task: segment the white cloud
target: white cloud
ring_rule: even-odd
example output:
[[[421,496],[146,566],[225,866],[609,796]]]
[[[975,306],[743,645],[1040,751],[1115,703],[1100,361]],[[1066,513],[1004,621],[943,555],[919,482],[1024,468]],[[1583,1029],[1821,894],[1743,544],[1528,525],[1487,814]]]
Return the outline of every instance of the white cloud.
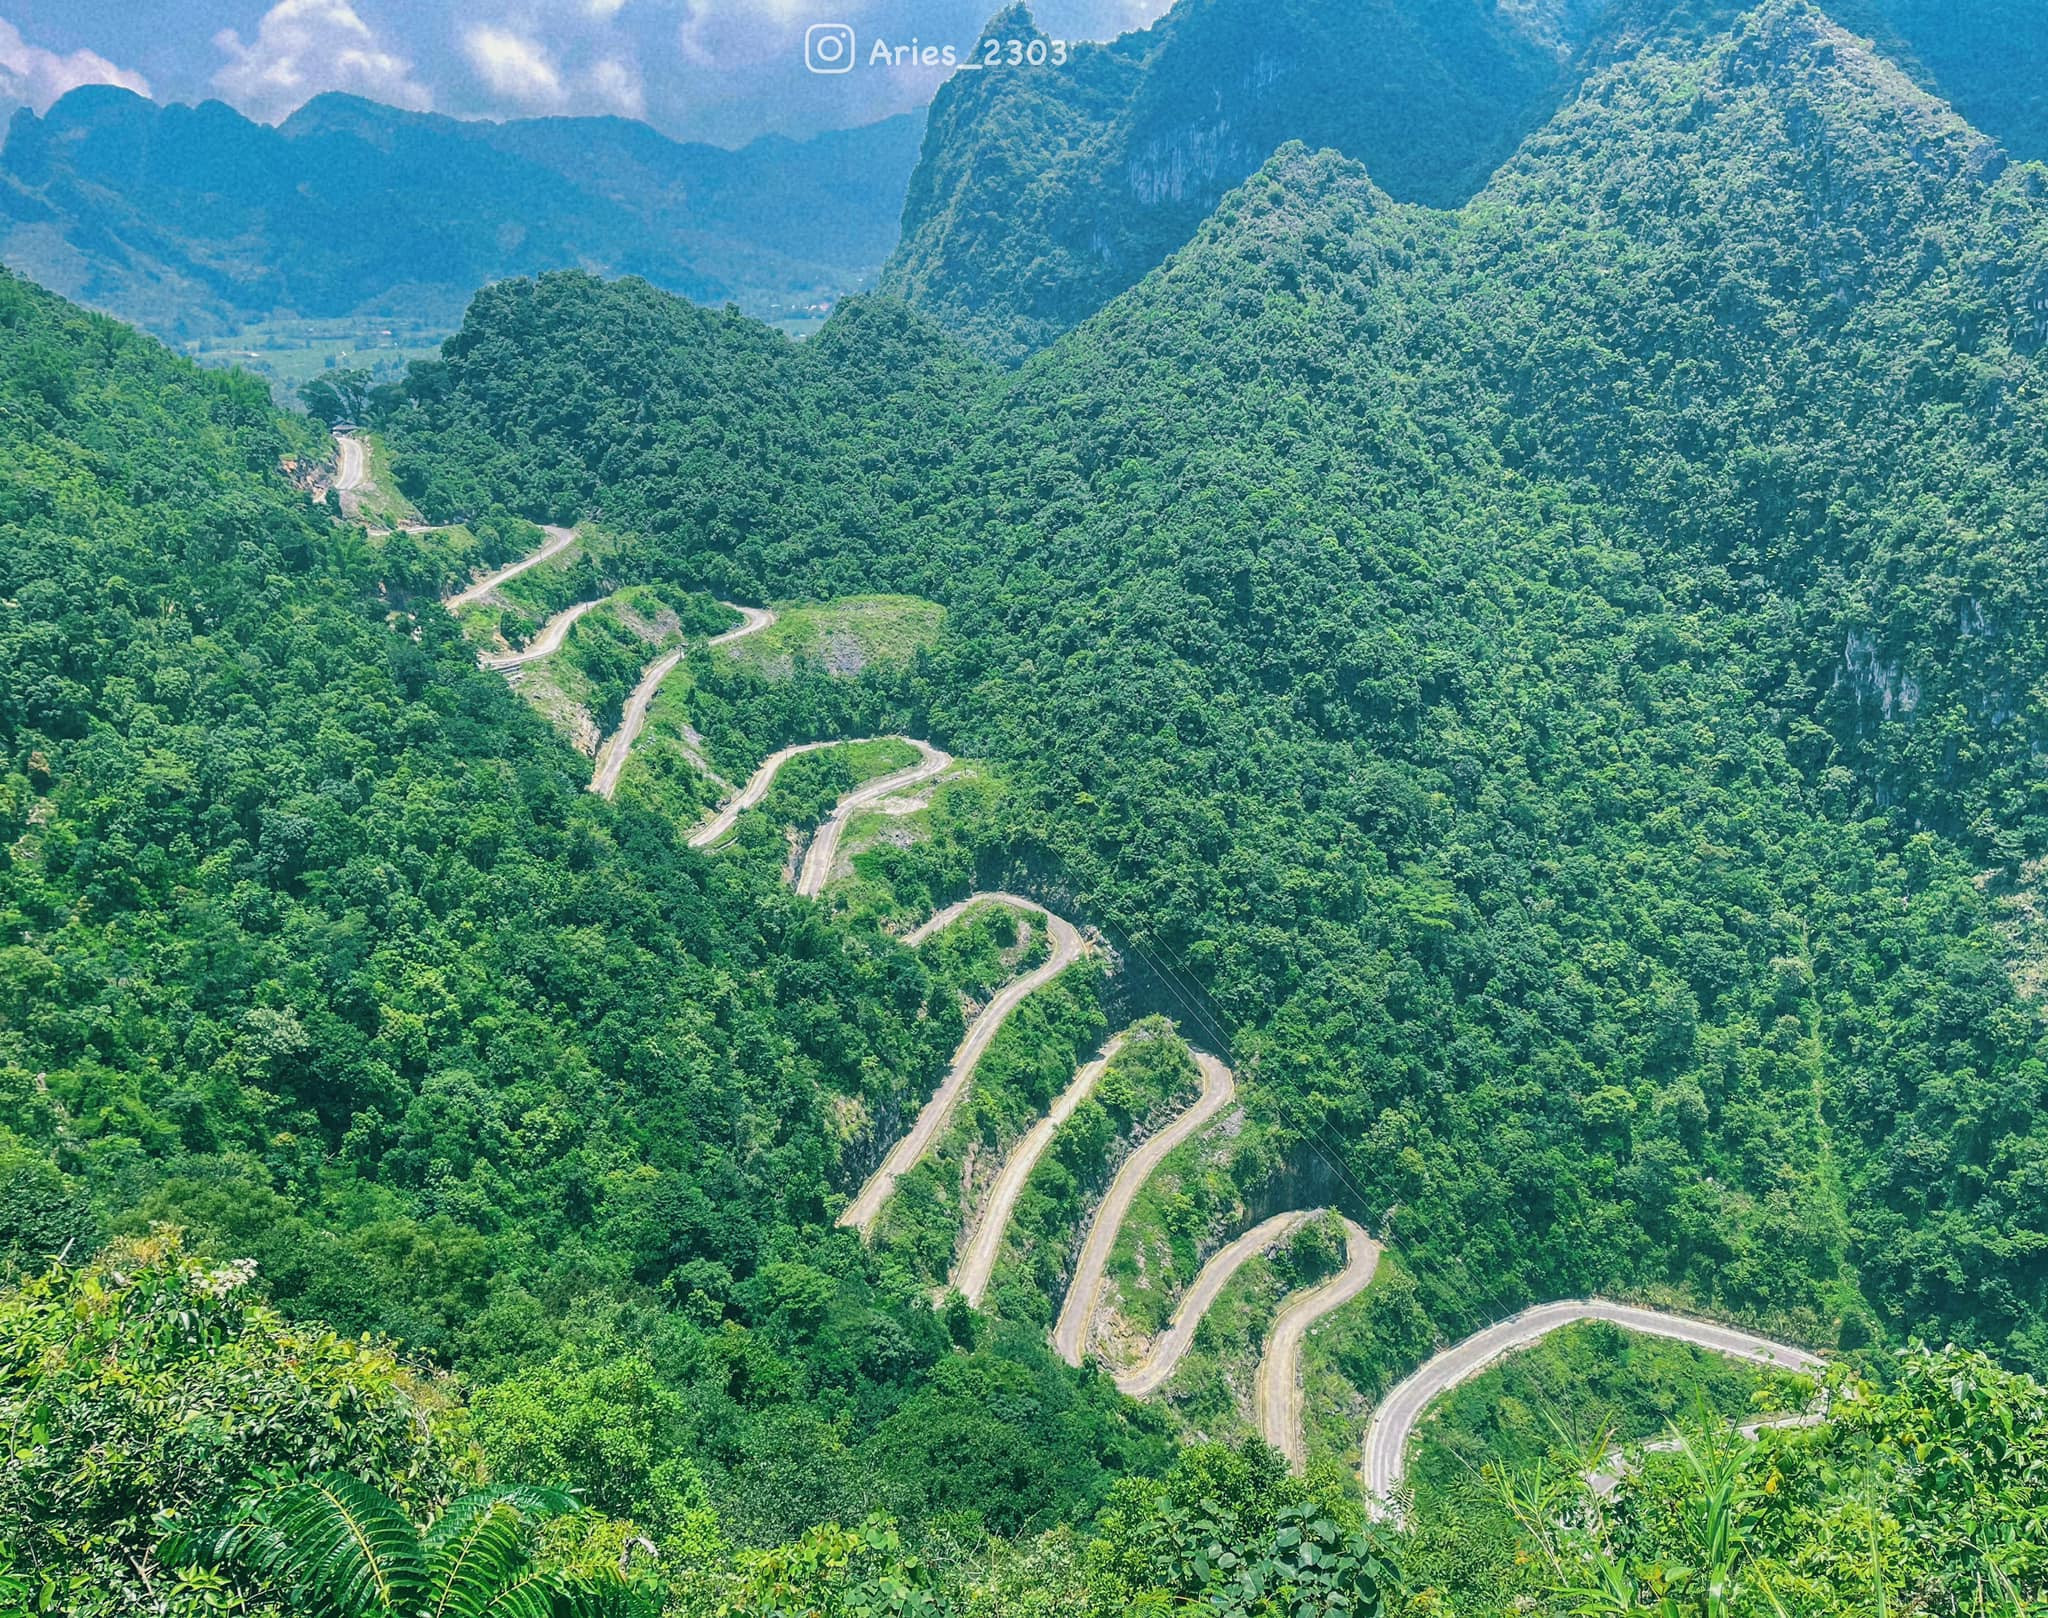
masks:
[[[626,0],[585,0],[585,10],[590,17],[601,22],[608,22],[615,18],[624,7]]]
[[[791,40],[800,40],[807,24],[822,21],[855,22],[868,8],[868,0],[688,0],[687,13],[678,31],[683,57],[694,65],[726,70],[789,58]]]
[[[25,102],[40,114],[69,91],[90,84],[115,84],[147,97],[152,93],[148,81],[138,74],[120,68],[97,53],[82,48],[64,56],[27,43],[12,24],[0,18],[0,108]]]
[[[213,43],[230,58],[211,81],[227,99],[251,115],[273,121],[283,118],[317,93],[339,89],[412,110],[424,110],[432,104],[429,91],[411,78],[411,63],[385,48],[347,0],[279,0],[260,20],[254,41],[245,43],[232,28],[220,31]]]
[[[463,39],[464,50],[476,72],[493,93],[529,109],[559,108],[567,99],[561,74],[543,46],[506,28],[483,25],[470,29]]]
[[[585,75],[584,82],[588,91],[605,109],[621,116],[638,119],[645,115],[645,95],[639,72],[630,62],[616,57],[598,61]]]

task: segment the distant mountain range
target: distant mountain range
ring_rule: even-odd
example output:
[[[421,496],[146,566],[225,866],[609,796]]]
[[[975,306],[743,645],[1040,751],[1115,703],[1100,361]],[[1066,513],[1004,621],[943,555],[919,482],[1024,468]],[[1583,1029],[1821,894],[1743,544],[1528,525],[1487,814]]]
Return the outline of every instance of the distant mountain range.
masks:
[[[671,141],[647,125],[610,117],[467,122],[329,93],[273,129],[218,103],[162,106],[108,85],[78,89],[42,115],[17,111],[0,150],[0,259],[47,287],[195,345],[276,318],[393,317],[429,334],[452,329],[479,285],[566,266],[608,276],[635,274],[693,300],[785,320],[875,283],[1003,361],[1016,362],[1087,318],[1184,245],[1221,199],[1290,139],[1355,158],[1394,199],[1457,207],[1598,72],[1658,39],[1705,40],[1729,26],[1736,0],[1183,0],[1151,27],[1102,45],[1074,45],[1066,62],[955,74],[930,112],[799,141],[770,136],[737,151]],[[2048,156],[2048,0],[1838,0],[1826,9],[2020,158]],[[1023,3],[996,15],[983,37],[1024,42],[1043,38]]]
[[[994,356],[1013,362],[1078,324],[1182,246],[1221,199],[1289,139],[1345,153],[1397,200],[1457,207],[1600,68],[1632,56],[1653,39],[1702,40],[1725,29],[1744,6],[1732,0],[1184,0],[1150,28],[1104,45],[1078,45],[1064,66],[959,73],[940,89],[883,290],[920,307]],[[1839,0],[1826,9],[2019,157],[2048,157],[2048,5],[2041,0]],[[983,38],[1026,43],[1043,37],[1022,3],[995,16]]]
[[[174,340],[204,337],[280,316],[396,315],[453,328],[477,287],[494,279],[564,267],[637,276],[701,302],[731,301],[769,319],[827,300],[872,280],[896,240],[904,188],[917,156],[922,119],[909,115],[801,141],[769,136],[737,151],[672,141],[646,125],[616,118],[553,118],[490,124],[408,112],[342,94],[320,95],[275,129],[217,103],[160,106],[125,90],[97,85],[70,93],[41,116],[18,110],[0,150],[0,260],[65,295],[110,311]]]

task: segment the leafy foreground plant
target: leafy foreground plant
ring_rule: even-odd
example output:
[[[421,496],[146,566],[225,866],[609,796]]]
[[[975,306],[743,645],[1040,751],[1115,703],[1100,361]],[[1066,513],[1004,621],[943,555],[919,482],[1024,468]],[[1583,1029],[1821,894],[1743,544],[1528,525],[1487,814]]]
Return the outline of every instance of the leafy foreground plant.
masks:
[[[1900,1354],[1890,1386],[1850,1379],[1835,1387],[1828,1420],[1813,1429],[1767,1432],[1754,1441],[1710,1424],[1680,1435],[1671,1456],[1646,1456],[1640,1471],[1623,1480],[1610,1507],[1590,1494],[1583,1480],[1590,1466],[1534,1471],[1503,1486],[1549,1586],[1543,1610],[1573,1616],[1655,1612],[1668,1618],[1753,1618],[1935,1615],[2016,1618],[2048,1609],[2048,1389],[1975,1353],[1915,1347]]]
[[[258,1299],[247,1263],[212,1264],[190,1255],[174,1232],[159,1232],[144,1240],[118,1242],[86,1267],[57,1266],[0,1295],[0,1433],[7,1445],[0,1473],[0,1564],[34,1587],[36,1608],[89,1617],[155,1609],[174,1574],[160,1542],[168,1526],[225,1522],[265,1476],[338,1471],[362,1480],[410,1511],[426,1516],[475,1481],[448,1417],[455,1390],[404,1363],[387,1345],[290,1323]],[[11,1612],[6,1574],[0,1571],[0,1613]]]
[[[1745,1531],[1747,1513],[1767,1491],[1746,1474],[1747,1445],[1740,1437],[1705,1431],[1677,1436],[1677,1446],[1692,1481],[1689,1494],[1671,1514],[1676,1530],[1663,1555],[1641,1564],[1614,1554],[1600,1535],[1598,1513],[1574,1507],[1569,1485],[1581,1481],[1576,1473],[1568,1481],[1535,1473],[1524,1483],[1506,1482],[1509,1505],[1550,1567],[1553,1597],[1574,1615],[1626,1615],[1649,1609],[1663,1618],[1692,1614],[1722,1618],[1751,1608],[1739,1598],[1753,1589],[1770,1611],[1783,1612]]]
[[[200,1585],[214,1569],[240,1575],[259,1590],[287,1594],[294,1609],[334,1618],[568,1618],[629,1611],[633,1600],[622,1569],[559,1567],[540,1542],[542,1525],[579,1511],[575,1496],[560,1490],[520,1486],[485,1489],[460,1497],[422,1531],[392,1499],[345,1473],[329,1472],[282,1486],[252,1503],[244,1519],[212,1535],[167,1545],[170,1561],[191,1563],[179,1578],[188,1587]]]

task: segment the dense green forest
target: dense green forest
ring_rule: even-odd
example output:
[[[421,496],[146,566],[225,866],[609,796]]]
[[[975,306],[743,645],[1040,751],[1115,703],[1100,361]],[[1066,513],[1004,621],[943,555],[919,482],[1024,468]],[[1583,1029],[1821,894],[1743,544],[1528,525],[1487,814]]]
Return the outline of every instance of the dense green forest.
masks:
[[[502,1574],[633,1609],[774,1614],[1628,1611],[1642,1589],[1705,1612],[2030,1611],[2045,1582],[2041,1372],[2048,1371],[2048,1040],[2044,1040],[2041,535],[2048,532],[2048,169],[2019,164],[1800,0],[1770,0],[1719,38],[1661,44],[1607,66],[1459,212],[1396,203],[1344,157],[1284,148],[1164,266],[1046,353],[1007,373],[886,299],[853,300],[806,344],[632,282],[561,273],[487,288],[445,350],[377,406],[404,495],[491,549],[545,520],[602,526],[606,587],[757,602],[893,595],[930,603],[900,655],[853,673],[691,653],[691,708],[728,765],[813,736],[905,732],[981,762],[915,846],[873,856],[837,903],[799,901],[780,878],[784,836],[852,782],[846,760],[819,756],[716,858],[685,845],[697,793],[587,792],[588,764],[475,655],[438,596],[461,572],[427,535],[373,540],[283,480],[320,443],[247,376],[209,374],[16,278],[0,278],[0,1280],[0,1601],[95,1612],[329,1607],[288,1542],[339,1489],[424,1571],[453,1524],[499,1523]],[[927,1171],[874,1252],[831,1222],[877,1147],[847,1118],[905,1119],[931,1090],[1018,935],[998,916],[916,951],[882,929],[997,879],[1096,929],[1104,956],[1019,1015],[940,1164],[1010,1138],[1107,1031],[1157,1011],[1236,1067],[1249,1151],[1230,1198],[1309,1194],[1363,1222],[1395,1256],[1329,1354],[1367,1398],[1444,1342],[1533,1300],[1608,1291],[1726,1317],[1845,1357],[1825,1423],[1739,1444],[1716,1414],[1588,1506],[1580,1456],[1516,1432],[1482,1532],[1368,1521],[1351,1471],[1323,1455],[1298,1479],[1262,1444],[1179,1444],[1174,1416],[1052,1356],[1027,1291],[1087,1166],[1055,1153],[986,1313],[934,1295],[957,1179]],[[1177,1043],[1078,1128],[1113,1135],[1185,1080]],[[1632,1439],[1670,1407],[1620,1411]]]
[[[512,1456],[637,1432],[643,1458],[617,1475],[606,1502],[659,1536],[684,1524],[683,1504],[716,1510],[729,1544],[769,1543],[872,1508],[1001,1525],[1086,1513],[1120,1473],[1157,1471],[1170,1453],[1163,1419],[1058,1364],[1032,1334],[951,1327],[908,1288],[885,1289],[852,1236],[829,1234],[828,1203],[854,1177],[825,1118],[836,1096],[890,1113],[928,1093],[961,1031],[954,983],[868,929],[837,929],[760,866],[690,854],[678,824],[586,793],[587,766],[474,657],[439,607],[392,611],[378,551],[285,485],[276,465],[308,440],[250,377],[201,373],[123,327],[0,279],[4,517],[5,949],[0,952],[0,1263],[10,1278],[162,1222],[212,1252],[254,1260],[266,1292],[294,1318],[385,1334],[494,1390],[477,1429],[486,1456],[499,1449],[485,1415],[540,1400],[546,1430],[503,1443]],[[802,718],[763,697],[754,725]]]
[[[1145,28],[1100,45],[1049,42],[1024,3],[1009,4],[990,21],[980,43],[989,70],[954,75],[939,89],[882,289],[929,314],[986,354],[1012,363],[1058,339],[1183,247],[1221,201],[1287,140],[1333,149],[1363,164],[1378,185],[1399,201],[1456,208],[1604,69],[1660,39],[1688,48],[1719,33],[1750,8],[1749,0],[1454,0],[1353,0],[1339,7],[1300,0],[1185,0]],[[2048,12],[2033,0],[1835,0],[1826,10],[2021,159],[2048,160]]]
[[[2018,165],[1803,4],[1773,4],[1707,53],[1652,51],[1613,68],[1455,216],[1397,206],[1339,158],[1285,151],[1157,275],[1012,379],[978,369],[889,305],[861,303],[802,348],[634,287],[561,277],[491,289],[395,425],[421,499],[454,510],[469,466],[531,510],[600,509],[681,573],[811,595],[883,587],[943,601],[949,636],[915,679],[907,715],[959,753],[1011,760],[1010,822],[990,839],[1037,855],[1129,955],[1138,993],[1236,1050],[1267,1110],[1407,1254],[1439,1328],[1470,1327],[1528,1298],[1610,1287],[1662,1290],[1830,1345],[1948,1335],[2043,1365],[2042,1057],[2032,913],[2041,846],[2030,535],[2042,532],[2042,171]]]

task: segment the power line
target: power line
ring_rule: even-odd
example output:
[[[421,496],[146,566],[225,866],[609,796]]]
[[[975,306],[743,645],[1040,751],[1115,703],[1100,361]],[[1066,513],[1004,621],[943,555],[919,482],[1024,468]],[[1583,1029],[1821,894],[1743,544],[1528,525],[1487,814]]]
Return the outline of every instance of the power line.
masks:
[[[1216,1009],[1205,1011],[1195,997],[1214,1009],[1213,997],[1196,981],[1183,973],[1193,972],[1183,956],[1175,956],[1175,964],[1185,971],[1176,971],[1138,944],[1128,932],[1104,922],[1105,929],[1122,933],[1125,946],[1145,961],[1174,992],[1176,997],[1195,1019],[1203,1024],[1218,1044],[1227,1052],[1232,1044]],[[1333,1175],[1356,1199],[1359,1212],[1370,1214],[1372,1202],[1341,1162],[1341,1146],[1311,1117],[1300,1120],[1309,1134],[1303,1134],[1303,1141]]]

